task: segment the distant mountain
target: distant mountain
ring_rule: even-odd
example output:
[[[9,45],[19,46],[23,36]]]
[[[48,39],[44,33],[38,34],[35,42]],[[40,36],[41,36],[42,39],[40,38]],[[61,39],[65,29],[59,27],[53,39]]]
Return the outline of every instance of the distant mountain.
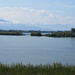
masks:
[[[63,30],[61,31],[67,30],[71,30],[71,28],[75,28],[75,25],[70,25],[66,24],[62,25],[64,24],[54,24],[56,25],[52,24],[43,25],[39,24],[35,24],[35,27],[34,25],[30,25],[20,24],[16,24],[9,22],[5,23],[0,23],[0,29],[7,30],[35,30],[48,31],[52,31]],[[1,20],[1,19],[0,18],[0,20]]]
[[[0,29],[7,30],[42,30],[42,28],[35,26],[27,25],[23,24],[19,24],[9,23],[0,23]]]
[[[10,22],[3,19],[0,19],[0,22]]]
[[[41,27],[46,30],[52,30],[56,31],[59,30],[63,31],[67,30],[71,30],[71,28],[75,28],[75,25],[63,24],[48,24],[46,25],[39,25],[39,27]]]

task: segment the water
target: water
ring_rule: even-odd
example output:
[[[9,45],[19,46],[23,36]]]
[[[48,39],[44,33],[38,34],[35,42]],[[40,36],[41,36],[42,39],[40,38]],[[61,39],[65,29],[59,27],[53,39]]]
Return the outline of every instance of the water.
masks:
[[[24,64],[28,64],[30,63],[35,65],[36,64],[45,64],[49,63],[51,64],[55,62],[62,62],[60,63],[65,64],[67,63],[73,65],[75,65],[75,38],[59,38],[43,37],[39,37],[23,36],[0,36],[0,62],[6,64],[20,63],[22,62]]]
[[[30,37],[31,33],[29,32],[27,33],[22,33],[25,34],[27,37],[29,35]],[[50,33],[40,33],[43,35],[48,34],[52,34]]]

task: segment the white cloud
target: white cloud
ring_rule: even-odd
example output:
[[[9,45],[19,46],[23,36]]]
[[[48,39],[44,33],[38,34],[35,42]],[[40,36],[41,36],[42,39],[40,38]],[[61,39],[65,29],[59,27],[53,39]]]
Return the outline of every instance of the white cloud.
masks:
[[[14,23],[31,24],[29,25],[33,24],[34,24],[34,25],[38,23],[43,24],[75,24],[75,18],[71,17],[65,17],[51,13],[50,11],[44,10],[37,10],[31,9],[20,7],[12,7],[14,8],[8,7],[0,7],[0,18]]]

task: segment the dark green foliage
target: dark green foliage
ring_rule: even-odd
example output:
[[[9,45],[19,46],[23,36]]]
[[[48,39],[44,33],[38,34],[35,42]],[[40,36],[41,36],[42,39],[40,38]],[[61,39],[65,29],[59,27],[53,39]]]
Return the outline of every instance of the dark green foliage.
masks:
[[[50,37],[52,35],[48,34],[44,34],[46,35],[42,35],[45,36]]]
[[[41,36],[41,32],[31,32],[31,36]]]
[[[75,75],[75,66],[67,65],[63,65],[60,63],[55,63],[52,65],[48,64],[46,65],[36,65],[34,66],[30,64],[26,65],[21,64],[23,63],[19,64],[13,65],[8,66],[10,65],[5,65],[0,63],[0,75]]]
[[[71,32],[75,33],[75,28],[71,28]]]
[[[46,34],[42,36],[54,37],[75,37],[75,28],[72,28],[71,31],[59,31],[53,32],[50,34]]]
[[[20,32],[0,32],[0,35],[24,35]]]
[[[75,34],[73,32],[69,31],[65,31],[61,32],[55,32],[50,34],[46,34],[45,36],[52,37],[75,37]]]

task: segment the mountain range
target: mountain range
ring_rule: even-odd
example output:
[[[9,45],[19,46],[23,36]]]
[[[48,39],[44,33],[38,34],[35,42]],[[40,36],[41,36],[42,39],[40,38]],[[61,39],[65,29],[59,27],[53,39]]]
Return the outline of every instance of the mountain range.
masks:
[[[66,24],[62,25],[64,24],[50,24],[44,25],[40,24],[32,25],[21,24],[17,23],[18,24],[10,23],[0,23],[0,29],[3,30],[40,30],[44,31],[42,30],[47,31],[52,31],[63,30],[61,31],[67,30],[71,30],[71,28],[75,28],[75,25],[70,25]]]

